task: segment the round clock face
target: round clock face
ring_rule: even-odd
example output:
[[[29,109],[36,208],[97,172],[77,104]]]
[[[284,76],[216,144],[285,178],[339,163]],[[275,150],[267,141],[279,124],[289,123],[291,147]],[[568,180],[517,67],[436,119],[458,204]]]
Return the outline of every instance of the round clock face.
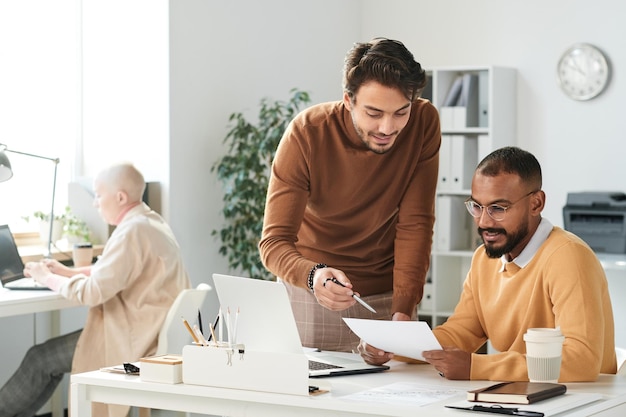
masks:
[[[562,90],[571,98],[577,100],[588,100],[597,96],[606,88],[610,77],[610,71],[607,59],[603,53],[597,48],[588,44],[576,44],[570,48],[564,53],[559,61],[557,69],[557,79]]]

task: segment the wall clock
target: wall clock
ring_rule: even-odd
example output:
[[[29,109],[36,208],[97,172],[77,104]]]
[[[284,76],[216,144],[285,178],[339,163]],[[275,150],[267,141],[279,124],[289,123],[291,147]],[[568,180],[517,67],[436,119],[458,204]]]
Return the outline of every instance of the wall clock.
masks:
[[[592,45],[584,43],[580,43],[572,46],[563,53],[558,63],[557,70],[557,80],[563,92],[573,99],[582,101],[591,99],[597,96],[604,91],[610,79],[610,67],[606,56],[600,49]]]

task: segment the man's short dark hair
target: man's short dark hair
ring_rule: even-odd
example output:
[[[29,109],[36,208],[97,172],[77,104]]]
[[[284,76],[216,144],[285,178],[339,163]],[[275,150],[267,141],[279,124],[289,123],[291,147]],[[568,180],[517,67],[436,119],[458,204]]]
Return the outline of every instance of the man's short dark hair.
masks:
[[[541,167],[538,161],[534,155],[517,147],[504,147],[494,151],[485,157],[477,166],[476,172],[486,176],[496,176],[502,173],[510,173],[518,175],[525,183],[531,184],[533,189],[540,189],[542,185],[542,176]]]
[[[360,87],[366,82],[375,81],[385,86],[399,89],[410,101],[414,101],[419,97],[427,82],[426,75],[420,64],[414,60],[412,53],[399,41],[382,38],[376,38],[367,43],[358,43],[347,53],[344,64],[343,89],[353,101]]]

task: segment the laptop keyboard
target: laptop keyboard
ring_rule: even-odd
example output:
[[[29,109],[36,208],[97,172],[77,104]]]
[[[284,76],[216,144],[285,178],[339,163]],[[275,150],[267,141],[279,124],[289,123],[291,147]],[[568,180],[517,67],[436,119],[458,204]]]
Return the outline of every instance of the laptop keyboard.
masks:
[[[22,278],[11,282],[4,286],[8,288],[14,287],[12,288],[37,287],[46,287],[38,282],[31,278]]]
[[[342,366],[334,365],[322,362],[311,360],[309,360],[309,370],[315,371],[319,370],[330,369],[337,369],[342,368]]]

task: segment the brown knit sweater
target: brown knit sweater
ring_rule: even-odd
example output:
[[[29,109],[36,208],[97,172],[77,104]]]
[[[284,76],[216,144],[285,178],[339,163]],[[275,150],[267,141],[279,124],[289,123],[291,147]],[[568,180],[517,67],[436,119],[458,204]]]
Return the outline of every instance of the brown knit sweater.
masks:
[[[344,271],[361,295],[365,296],[393,290],[392,311],[411,315],[423,294],[423,286],[429,264],[434,218],[434,204],[441,138],[438,112],[429,101],[420,99],[413,104],[409,121],[398,137],[393,148],[385,154],[376,154],[368,149],[357,135],[349,112],[341,102],[319,104],[304,111],[293,120],[280,142],[272,168],[266,203],[262,240],[259,245],[261,257],[268,270],[286,282],[305,288],[309,271],[315,263],[323,263]]]

